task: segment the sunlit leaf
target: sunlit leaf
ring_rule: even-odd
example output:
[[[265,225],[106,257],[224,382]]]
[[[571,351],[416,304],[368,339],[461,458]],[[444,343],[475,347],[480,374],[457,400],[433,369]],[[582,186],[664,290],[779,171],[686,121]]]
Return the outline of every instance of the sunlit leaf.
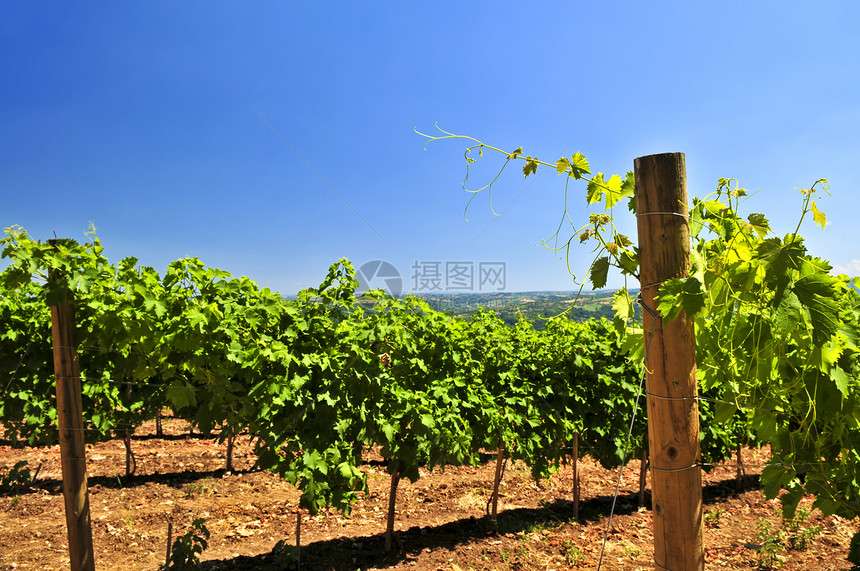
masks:
[[[824,229],[826,222],[826,215],[817,208],[815,201],[811,201],[811,207],[813,214],[813,218],[814,222]]]

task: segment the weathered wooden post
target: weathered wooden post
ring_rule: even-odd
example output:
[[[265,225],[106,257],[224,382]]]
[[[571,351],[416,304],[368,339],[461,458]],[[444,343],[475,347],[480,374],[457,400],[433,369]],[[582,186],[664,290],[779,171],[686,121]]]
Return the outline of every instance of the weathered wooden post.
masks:
[[[80,368],[74,342],[75,324],[71,299],[58,300],[51,308],[53,354],[56,383],[57,405],[57,419],[63,480],[63,490],[69,546],[70,566],[72,571],[94,571],[95,567],[87,482],[83,425]],[[55,280],[62,279],[53,271],[50,279]],[[49,240],[49,244],[56,247],[59,240]]]
[[[690,239],[684,153],[667,153],[636,158],[634,162],[635,172],[638,234],[640,249],[640,281],[646,346],[648,350],[647,375],[649,442],[652,476],[652,496],[656,568],[674,571],[699,571],[704,569],[702,506],[702,481],[699,463],[699,434],[694,325],[683,313],[673,321],[664,320],[656,310],[655,298],[660,286],[669,279],[688,277],[690,265]]]

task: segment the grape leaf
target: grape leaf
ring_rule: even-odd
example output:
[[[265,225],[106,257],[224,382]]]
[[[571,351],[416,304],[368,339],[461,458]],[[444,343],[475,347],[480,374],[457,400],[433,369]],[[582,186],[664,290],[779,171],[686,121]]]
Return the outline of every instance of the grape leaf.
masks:
[[[826,214],[820,211],[817,207],[815,201],[811,201],[811,207],[813,214],[813,219],[816,224],[820,225],[821,228],[824,229],[826,224]]]
[[[605,287],[607,281],[609,266],[609,258],[604,256],[595,260],[591,268],[590,275],[590,280],[592,284],[592,289],[600,289]]]

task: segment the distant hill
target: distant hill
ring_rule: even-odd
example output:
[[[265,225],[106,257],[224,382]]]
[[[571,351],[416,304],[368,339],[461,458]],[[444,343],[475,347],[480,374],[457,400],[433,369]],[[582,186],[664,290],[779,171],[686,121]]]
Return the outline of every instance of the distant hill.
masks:
[[[481,307],[493,310],[509,325],[514,325],[521,315],[530,321],[535,329],[543,331],[547,319],[563,314],[573,321],[582,322],[592,318],[613,318],[612,299],[616,290],[600,290],[596,291],[583,291],[576,300],[576,292],[564,291],[508,292],[477,292],[422,294],[412,294],[427,302],[432,309],[461,317],[467,317],[477,312]],[[636,296],[639,290],[631,290],[631,296]],[[294,294],[284,299],[297,299]]]
[[[481,307],[494,310],[507,324],[512,325],[518,321],[520,313],[531,322],[536,329],[541,330],[545,328],[545,319],[565,313],[572,320],[581,322],[593,318],[605,317],[609,319],[613,318],[612,300],[615,290],[600,290],[580,293],[578,300],[575,292],[563,291],[511,292],[478,293],[474,292],[442,294],[418,294],[434,309],[455,315],[465,317],[474,313]]]

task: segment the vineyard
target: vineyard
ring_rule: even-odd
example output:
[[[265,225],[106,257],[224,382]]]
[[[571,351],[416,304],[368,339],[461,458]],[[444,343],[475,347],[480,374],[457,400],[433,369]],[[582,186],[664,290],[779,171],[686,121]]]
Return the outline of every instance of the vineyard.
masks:
[[[808,255],[798,231],[808,212],[822,228],[826,219],[816,206],[817,187],[804,191],[798,230],[776,239],[762,214],[738,215],[743,190],[723,179],[714,196],[694,200],[685,221],[694,244],[689,276],[657,283],[637,312],[625,288],[614,296],[615,319],[576,323],[561,314],[539,331],[523,318],[512,327],[486,309],[464,319],[437,312],[417,297],[393,298],[378,290],[357,295],[356,272],[346,258],[333,265],[318,288],[305,289],[293,301],[192,258],[174,261],[162,275],[131,257],[111,264],[94,234],[85,245],[68,240],[37,242],[21,228],[8,229],[1,245],[9,264],[0,277],[0,371],[0,422],[11,449],[34,449],[55,443],[64,429],[57,414],[51,307],[72,305],[85,439],[94,451],[106,443],[123,442],[124,466],[115,476],[124,487],[151,475],[152,450],[139,454],[141,432],[164,438],[166,421],[224,446],[223,475],[236,471],[237,446],[242,447],[245,473],[269,472],[295,488],[298,519],[337,512],[348,518],[357,502],[379,496],[379,475],[386,474],[383,552],[403,550],[397,531],[397,491],[402,479],[412,486],[450,470],[492,473],[483,499],[490,528],[502,532],[504,517],[497,512],[507,469],[529,474],[537,486],[557,486],[559,472],[570,471],[570,513],[564,520],[579,521],[582,468],[611,470],[639,459],[638,494],[642,502],[649,458],[644,361],[648,362],[647,328],[631,320],[638,314],[695,324],[695,381],[700,391],[693,397],[646,397],[696,403],[700,427],[695,471],[733,468],[738,485],[745,483],[743,453],[756,455],[765,497],[778,500],[786,524],[807,519],[811,509],[837,523],[860,514],[860,403],[857,398],[860,375],[860,301],[856,279],[831,275],[828,262]],[[638,278],[640,251],[612,224],[612,207],[626,197],[634,213],[633,178],[594,176],[580,154],[548,165],[572,180],[588,180],[588,203],[604,203],[608,214],[595,214],[574,236],[598,245],[590,276],[594,287],[604,287],[610,266]],[[173,569],[197,560],[211,535],[202,517],[166,551]],[[20,490],[32,490],[39,465],[24,461],[2,468],[4,493],[14,499]],[[792,544],[799,528],[775,541],[764,539],[757,550],[781,560],[774,546]],[[527,177],[545,164],[529,156],[523,171]],[[218,467],[185,458],[211,476]],[[282,542],[275,547],[282,557],[299,557]],[[594,558],[583,555],[582,565],[594,565]],[[505,162],[521,158],[519,148]],[[294,531],[300,546],[301,523]]]
[[[302,568],[307,570],[354,569],[515,569],[596,569],[618,476],[587,457],[579,461],[582,495],[578,521],[573,520],[571,465],[563,466],[556,475],[536,483],[523,463],[508,464],[501,484],[497,532],[486,518],[486,509],[493,485],[495,459],[488,453],[477,467],[463,466],[430,471],[420,467],[420,480],[399,484],[395,527],[400,549],[384,553],[384,536],[390,479],[378,453],[370,452],[362,469],[368,476],[368,494],[361,494],[349,516],[327,509],[313,516],[301,509]],[[193,531],[192,522],[201,518],[210,534],[200,569],[288,569],[294,567],[298,490],[276,475],[251,469],[255,460],[247,435],[236,439],[233,472],[223,471],[226,447],[197,433],[190,435],[185,421],[164,418],[162,438],[156,437],[155,422],[147,423],[132,436],[139,467],[134,478],[123,478],[125,448],[121,439],[96,443],[87,450],[96,563],[98,569],[137,569],[153,571],[164,562],[170,520],[174,539]],[[0,568],[56,570],[69,569],[60,485],[59,452],[56,445],[18,450],[0,447],[0,466],[14,459],[27,459],[31,467],[43,466],[34,485],[0,497]],[[704,502],[707,568],[754,570],[761,552],[745,545],[762,545],[758,522],[767,521],[774,539],[785,529],[777,512],[779,501],[765,501],[756,480],[767,455],[767,448],[742,451],[747,473],[738,491],[734,461],[705,473]],[[639,509],[639,460],[635,460],[625,470],[602,567],[608,570],[653,569],[650,494],[646,492],[645,509]],[[820,528],[805,550],[784,550],[787,570],[847,569],[847,545],[857,525],[853,522],[813,511],[801,529]]]

